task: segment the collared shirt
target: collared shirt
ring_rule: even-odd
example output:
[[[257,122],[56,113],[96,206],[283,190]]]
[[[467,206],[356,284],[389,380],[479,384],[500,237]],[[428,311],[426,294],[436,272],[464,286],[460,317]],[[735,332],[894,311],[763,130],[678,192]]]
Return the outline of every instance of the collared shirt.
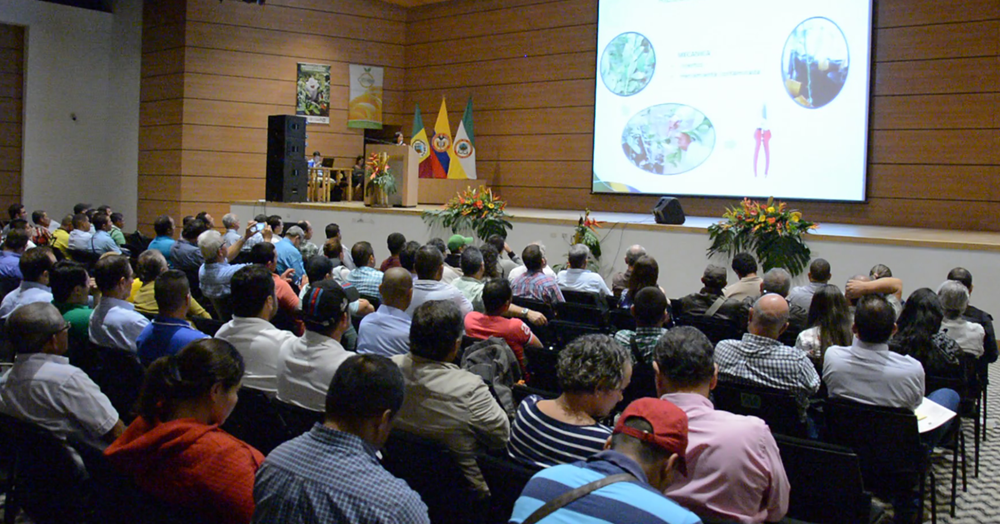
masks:
[[[636,331],[628,330],[620,330],[615,333],[614,338],[617,343],[636,358],[650,365],[655,360],[655,348],[658,341],[668,330],[664,328],[655,326],[649,327],[637,327]],[[633,337],[635,342],[635,349],[632,344]]]
[[[238,242],[242,236],[236,229],[228,229],[222,238],[224,247],[228,247]]]
[[[142,330],[136,342],[139,359],[147,367],[160,357],[174,355],[190,343],[200,339],[209,338],[207,334],[191,327],[186,320],[158,316]]]
[[[357,288],[360,294],[377,298],[381,300],[379,289],[384,276],[382,272],[372,267],[363,266],[350,271],[346,278],[347,282]]]
[[[457,271],[453,268],[445,264],[443,267],[442,277],[440,281],[445,284],[450,285],[457,280],[463,275]]]
[[[751,298],[755,299],[761,296],[760,288],[762,281],[761,276],[754,276],[752,277],[745,277],[734,283],[724,288],[723,292],[726,297],[739,300],[743,300],[747,298]]]
[[[480,339],[486,339],[492,336],[502,338],[513,351],[524,370],[524,348],[531,340],[533,334],[529,326],[520,319],[508,318],[498,315],[489,315],[477,312],[471,312],[464,317],[465,332],[468,336]]]
[[[376,354],[388,357],[409,353],[409,335],[412,319],[405,311],[383,304],[375,312],[365,316],[361,321],[358,335],[357,352],[363,354]]]
[[[0,277],[21,280],[23,277],[19,265],[22,254],[4,250],[0,255]]]
[[[437,300],[449,300],[455,303],[459,308],[463,317],[473,311],[472,303],[456,288],[441,281],[418,279],[413,281],[413,290],[411,303],[406,312],[411,318],[416,309],[425,302]]]
[[[270,322],[256,317],[242,317],[234,316],[232,320],[222,326],[216,334],[216,338],[228,341],[239,351],[244,360],[245,370],[243,386],[272,393],[276,391],[276,380],[278,361],[281,347],[285,342],[296,338],[293,333],[275,328]]]
[[[527,268],[522,263],[516,267],[510,270],[507,276],[508,280],[512,282],[519,277],[527,273]],[[542,272],[556,280],[557,274],[547,265],[543,267]]]
[[[451,284],[457,289],[469,300],[475,312],[485,313],[485,307],[482,298],[483,289],[485,284],[484,280],[479,280],[472,277],[464,276],[456,280]]]
[[[76,435],[101,449],[107,446],[100,439],[115,427],[120,417],[108,399],[84,371],[70,364],[68,357],[42,353],[16,354],[14,365],[0,380],[0,410],[9,415],[37,424],[64,439],[71,435]]]
[[[210,299],[221,299],[231,294],[230,283],[233,275],[240,269],[250,264],[231,264],[227,261],[202,264],[198,271],[199,279],[199,286],[204,296]]]
[[[170,249],[171,254],[168,258],[174,268],[184,271],[197,271],[204,262],[203,256],[199,248],[194,244],[184,239],[180,239],[173,244]]]
[[[507,447],[508,454],[512,457],[536,467],[549,467],[584,460],[602,451],[607,440],[612,434],[611,428],[599,423],[588,425],[574,425],[555,419],[544,413],[537,406],[537,402],[544,399],[536,395],[530,395],[519,404],[511,430],[511,435]]]
[[[851,347],[831,346],[825,353],[823,365],[823,379],[830,398],[841,398],[870,405],[915,408],[923,401],[925,388],[924,370],[920,362],[911,357],[898,354],[889,350],[888,344],[868,344],[855,337]]]
[[[91,238],[90,244],[88,247],[88,251],[95,254],[102,254],[108,252],[113,252],[121,254],[121,249],[112,237],[108,231],[100,230],[95,233]]]
[[[440,442],[449,448],[471,486],[484,495],[490,493],[475,460],[475,453],[483,448],[500,449],[506,445],[510,429],[508,416],[492,395],[482,378],[460,368],[455,364],[425,359],[411,354],[395,356],[391,358],[401,369],[405,383],[404,403],[396,417],[394,427]]]
[[[136,341],[143,330],[149,323],[148,319],[141,314],[134,311],[134,305],[122,300],[103,295],[91,316],[89,327],[89,334],[91,342],[101,346],[125,349],[135,352],[137,350]]]
[[[514,279],[511,285],[512,289],[513,295],[519,297],[531,298],[542,301],[550,305],[565,301],[555,278],[549,276],[543,272],[534,272],[530,273],[526,273]]]
[[[797,305],[806,311],[810,309],[813,296],[818,290],[827,285],[826,283],[818,282],[809,282],[808,284],[796,287],[791,290],[786,298],[789,303]]]
[[[53,305],[57,308],[64,318],[70,325],[70,330],[69,335],[71,340],[78,344],[84,344],[88,342],[89,338],[89,321],[93,312],[92,308],[85,304],[57,303],[53,301]]]
[[[612,294],[604,280],[600,275],[590,270],[581,268],[570,268],[559,272],[557,276],[557,282],[560,288],[584,292],[597,293],[603,296],[609,296]]]
[[[746,332],[741,340],[721,340],[715,349],[715,361],[719,367],[719,379],[728,381],[789,391],[795,394],[803,413],[808,405],[808,397],[818,391],[820,380],[814,366],[803,351],[784,345],[776,340]]]
[[[122,231],[119,227],[112,225],[109,233],[111,237],[115,242],[119,246],[123,246],[127,243],[124,235]]]
[[[141,313],[155,315],[159,313],[158,306],[155,300],[155,281],[144,283],[135,278],[138,288],[134,287],[134,292],[131,301],[135,305],[135,310]],[[191,298],[189,302],[188,318],[198,317],[203,318],[211,318],[211,316],[199,302]]]
[[[302,255],[292,242],[286,238],[282,238],[275,246],[277,267],[277,273],[280,275],[290,268],[295,270],[293,277],[293,282],[299,282],[306,273],[305,270]]]
[[[620,482],[598,489],[555,511],[543,520],[548,524],[576,524],[582,522],[594,523],[639,524],[693,524],[702,522],[696,515],[666,497],[651,486],[641,466],[632,459],[616,451],[608,450],[597,454],[586,461],[552,467],[536,473],[527,484],[515,504],[510,522],[519,524],[546,503],[571,490],[612,475],[630,473],[636,480]]]
[[[984,351],[984,347],[985,331],[983,326],[966,320],[963,318],[953,319],[943,318],[941,325],[940,332],[945,334],[956,342],[963,352],[970,354],[976,357],[983,355]]]
[[[340,342],[332,338],[307,329],[303,337],[286,340],[280,348],[277,369],[277,398],[284,402],[310,410],[320,412],[324,411],[327,392],[334,374],[341,364],[354,353],[344,349]]]
[[[22,281],[19,287],[6,295],[0,303],[0,318],[6,319],[18,308],[25,305],[38,302],[52,302],[53,298],[50,288],[41,284],[33,282]]]
[[[91,247],[91,241],[93,234],[87,231],[74,229],[69,235],[67,242],[68,249],[70,250],[90,252]]]
[[[60,228],[53,231],[50,243],[53,248],[59,250],[64,254],[68,254],[70,233],[63,229]]]
[[[701,515],[707,514],[719,519],[747,524],[780,521],[788,511],[790,487],[777,445],[766,423],[757,417],[743,416],[715,409],[711,401],[698,393],[672,393],[661,397],[685,411],[688,416],[688,445],[686,455],[687,476],[675,475],[665,494],[671,499]]]
[[[379,524],[429,524],[427,508],[418,495],[403,481],[393,476],[381,466],[374,447],[355,435],[316,424],[310,431],[278,447],[268,455],[257,474],[254,490],[256,507],[252,522],[260,524],[286,522],[347,522]]]
[[[317,255],[321,253],[320,247],[310,241],[303,240],[302,244],[299,248],[300,253],[304,261],[308,261],[312,257]]]
[[[147,249],[154,249],[160,252],[173,268],[171,256],[172,246],[177,242],[172,237],[166,236],[158,236],[152,240]]]

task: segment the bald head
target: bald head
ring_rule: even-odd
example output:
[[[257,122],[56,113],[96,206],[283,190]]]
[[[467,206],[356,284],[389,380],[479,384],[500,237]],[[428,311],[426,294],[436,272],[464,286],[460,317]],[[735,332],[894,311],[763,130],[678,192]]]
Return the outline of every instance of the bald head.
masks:
[[[379,290],[383,300],[383,304],[405,311],[409,307],[412,296],[412,285],[413,281],[412,276],[407,270],[401,267],[395,267],[385,271]]]
[[[625,262],[629,267],[633,266],[638,259],[647,254],[646,249],[642,246],[637,244],[632,246],[626,251],[625,256]]]
[[[788,325],[789,307],[785,298],[777,294],[771,293],[763,296],[756,301],[750,313],[749,330],[752,334],[773,339],[777,339]]]

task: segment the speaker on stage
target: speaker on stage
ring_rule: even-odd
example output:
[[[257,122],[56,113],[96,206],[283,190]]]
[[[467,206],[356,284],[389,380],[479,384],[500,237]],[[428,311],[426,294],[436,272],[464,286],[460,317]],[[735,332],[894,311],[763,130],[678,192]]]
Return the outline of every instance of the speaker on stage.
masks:
[[[305,148],[306,134],[306,118],[292,115],[273,115],[268,117],[268,145],[266,163],[266,200],[277,202],[300,202],[305,200],[308,192],[308,178],[309,174]]]
[[[685,223],[685,216],[680,203],[675,197],[662,197],[652,210],[656,224],[664,224],[679,225]]]

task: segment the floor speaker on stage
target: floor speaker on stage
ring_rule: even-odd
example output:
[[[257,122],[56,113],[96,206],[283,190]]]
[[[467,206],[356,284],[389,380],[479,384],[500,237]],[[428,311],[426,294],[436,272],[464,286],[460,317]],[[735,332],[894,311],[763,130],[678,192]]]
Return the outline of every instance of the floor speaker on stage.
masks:
[[[306,121],[305,117],[286,115],[273,115],[268,117],[268,137],[266,167],[266,200],[276,202],[300,202],[306,200],[308,189],[308,166],[306,158]]]
[[[679,225],[685,223],[685,216],[680,203],[675,197],[662,197],[654,207],[652,211],[656,224],[664,224]]]

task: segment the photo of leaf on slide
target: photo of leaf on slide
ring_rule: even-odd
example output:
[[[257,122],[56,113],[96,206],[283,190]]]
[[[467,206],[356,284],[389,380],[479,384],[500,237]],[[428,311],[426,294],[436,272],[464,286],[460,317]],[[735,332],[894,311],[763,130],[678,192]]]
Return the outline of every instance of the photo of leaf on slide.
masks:
[[[845,85],[849,69],[849,52],[846,39],[840,27],[830,19],[819,17],[814,17],[801,22],[791,33],[785,43],[782,59],[782,71],[785,88],[791,98],[802,107],[813,109],[823,107],[835,99]]]
[[[652,106],[641,111],[630,119],[623,132],[621,141],[624,154],[636,166],[653,174],[674,175],[684,173],[697,167],[711,156],[716,140],[716,132],[712,123],[701,111],[686,105],[669,103]]]
[[[646,37],[638,33],[628,32],[617,36],[609,43],[602,54],[600,68],[601,76],[607,88],[614,93],[621,96],[630,96],[639,92],[647,86],[651,80],[655,71],[656,61],[655,53],[652,45]]]

